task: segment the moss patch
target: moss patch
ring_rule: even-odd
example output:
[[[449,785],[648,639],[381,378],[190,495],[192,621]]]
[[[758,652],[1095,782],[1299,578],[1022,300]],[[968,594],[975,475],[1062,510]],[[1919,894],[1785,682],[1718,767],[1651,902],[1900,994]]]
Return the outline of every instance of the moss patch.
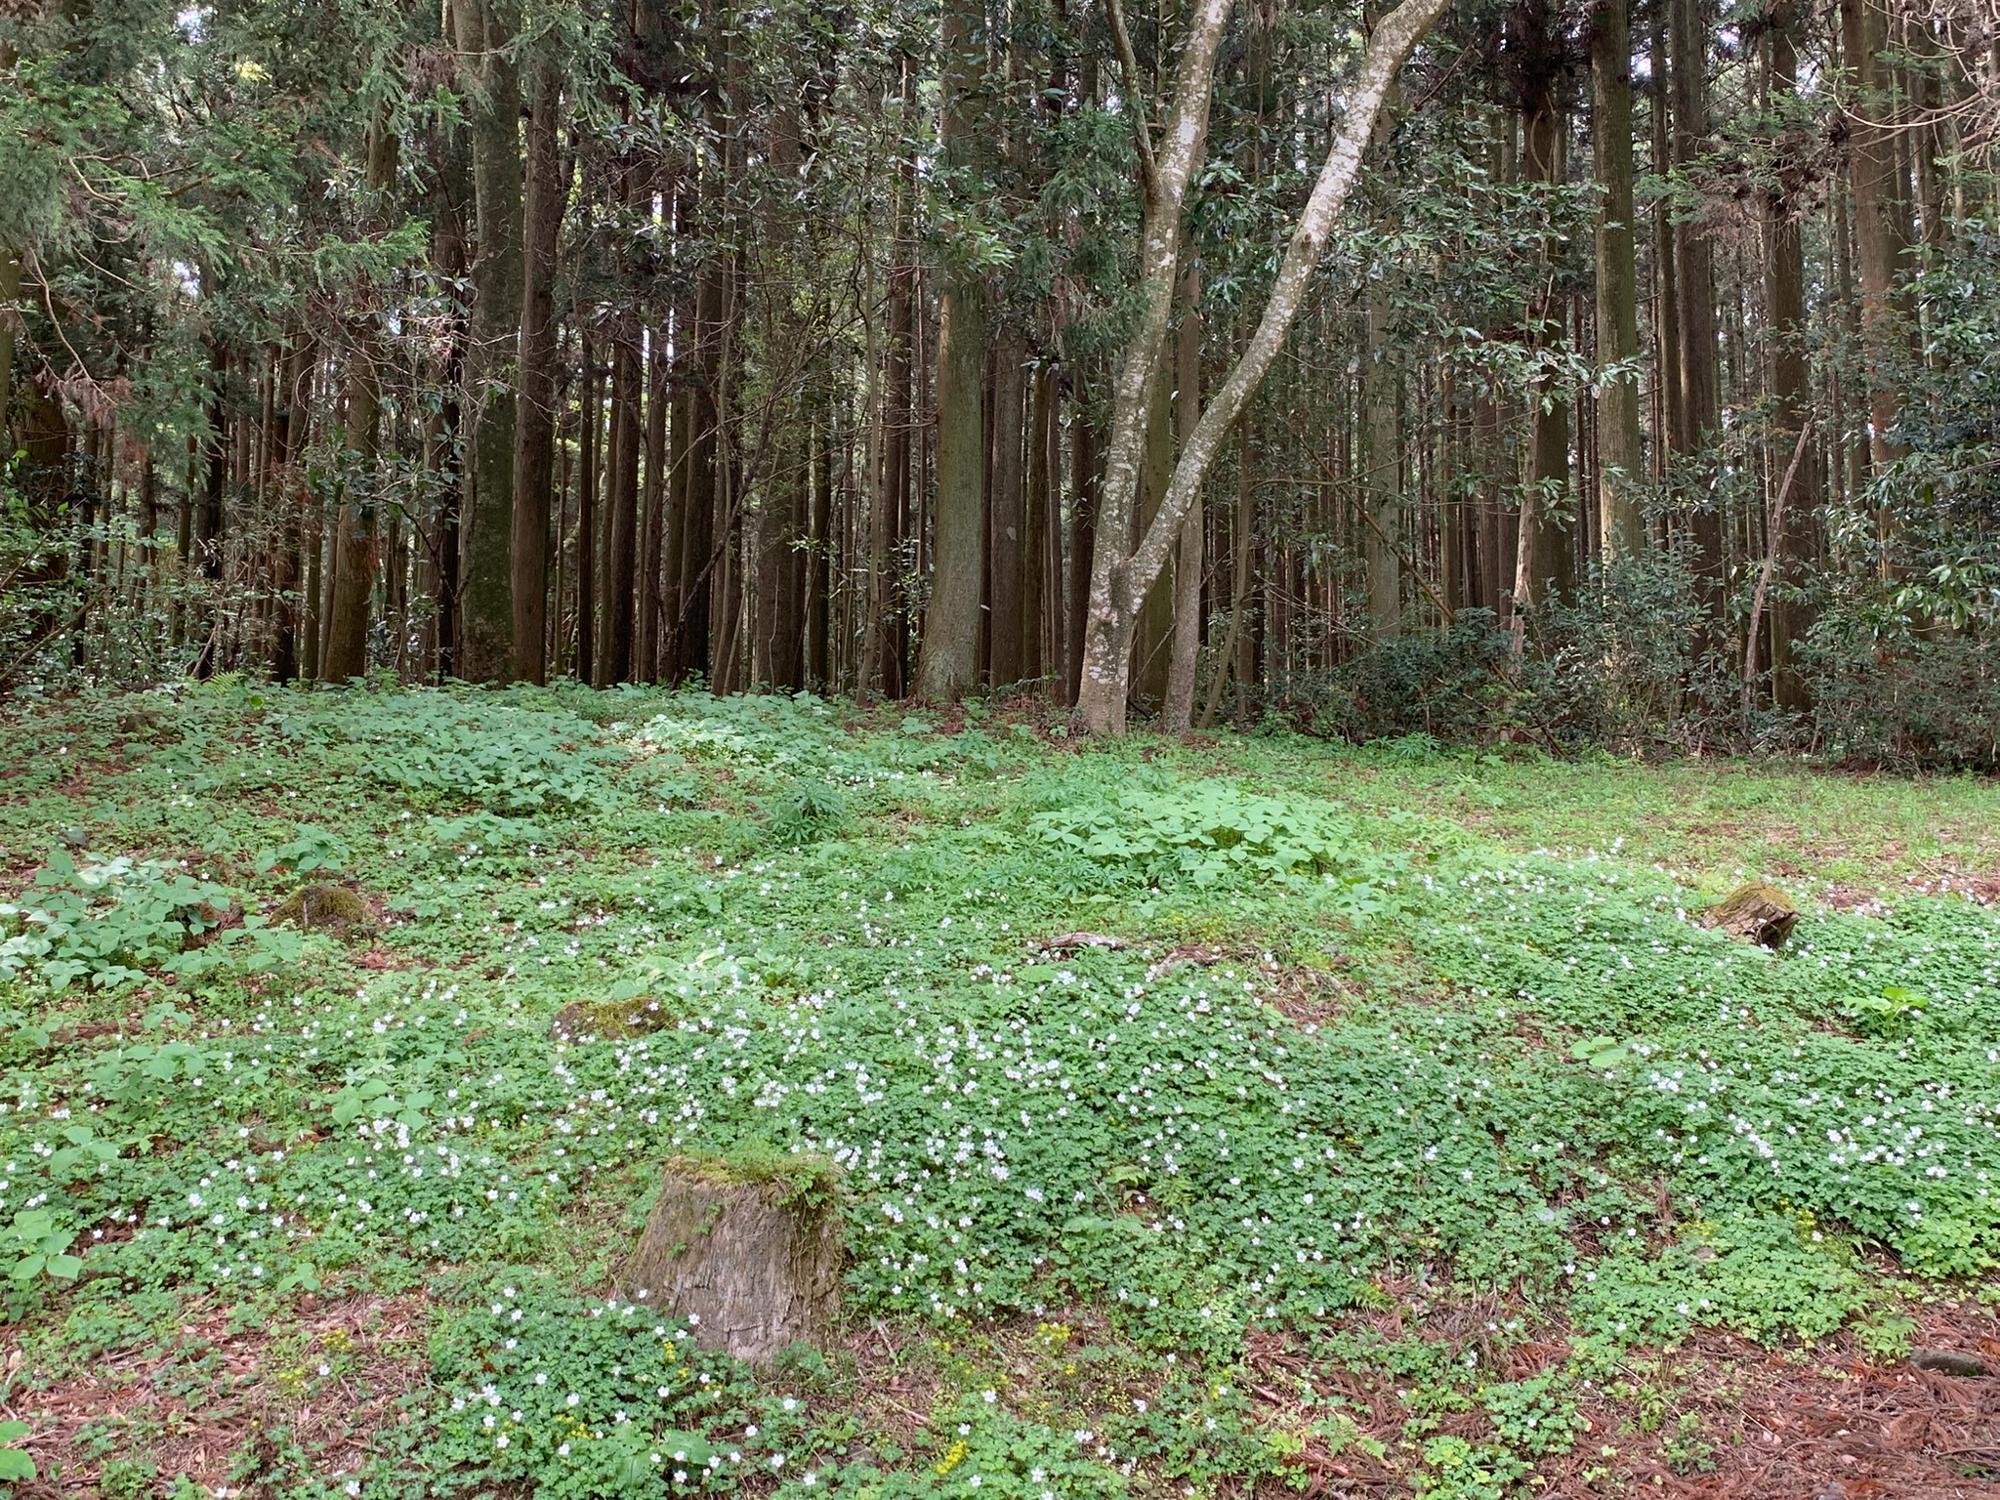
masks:
[[[373,915],[365,901],[353,891],[340,886],[323,883],[313,883],[300,887],[271,913],[273,922],[291,924],[303,930],[327,932],[337,936],[365,937],[374,933]]]
[[[551,1039],[561,1042],[619,1041],[656,1032],[672,1024],[674,1018],[651,996],[640,996],[628,1000],[610,1001],[577,1000],[564,1005],[553,1018],[550,1029]]]

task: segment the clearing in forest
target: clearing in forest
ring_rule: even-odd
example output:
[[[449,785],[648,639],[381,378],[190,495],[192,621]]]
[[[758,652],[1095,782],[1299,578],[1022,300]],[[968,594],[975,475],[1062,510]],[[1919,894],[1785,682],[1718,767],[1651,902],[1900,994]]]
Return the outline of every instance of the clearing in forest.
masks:
[[[1408,740],[1354,750],[1291,737],[1072,744],[1042,721],[643,691],[285,692],[224,680],[199,689],[8,708],[0,796],[0,1258],[7,1263],[0,1469],[20,1495],[1102,1495],[1984,1495],[2000,1482],[2000,1336],[1989,1293],[2000,1236],[2000,917],[2000,788],[1760,769],[1449,754]],[[688,1162],[809,1193],[838,1217],[838,1313],[819,1341],[752,1368],[619,1279],[666,1179]],[[1699,910],[1751,876],[1783,885],[1803,915],[1775,953],[1700,927]]]

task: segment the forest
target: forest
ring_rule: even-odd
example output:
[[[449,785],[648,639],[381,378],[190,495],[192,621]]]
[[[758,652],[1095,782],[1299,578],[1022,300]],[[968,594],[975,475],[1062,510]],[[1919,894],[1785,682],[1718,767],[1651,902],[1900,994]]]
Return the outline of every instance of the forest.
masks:
[[[509,0],[0,0],[0,1500],[604,1500],[710,1494],[789,1500],[1526,1500],[1992,1500],[2000,1480],[2000,12],[1990,0]]]
[[[1038,696],[1094,731],[1280,720],[1332,737],[1805,750],[1854,763],[1986,767],[1996,763],[1994,480],[1996,18],[1976,3],[1422,3],[1383,7],[1012,4],[584,7],[492,0],[173,7],[40,0],[0,19],[0,429],[7,436],[0,685],[43,691],[240,672],[272,680],[652,683],[956,700],[980,692]]]

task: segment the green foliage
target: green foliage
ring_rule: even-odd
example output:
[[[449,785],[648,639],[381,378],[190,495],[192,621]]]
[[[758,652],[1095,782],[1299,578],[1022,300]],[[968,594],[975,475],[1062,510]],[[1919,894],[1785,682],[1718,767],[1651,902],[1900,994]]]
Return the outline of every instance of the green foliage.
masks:
[[[526,1271],[515,1280],[488,1284],[486,1301],[454,1310],[432,1344],[436,1375],[443,1393],[424,1457],[426,1467],[444,1476],[460,1470],[532,1486],[536,1493],[556,1497],[619,1497],[652,1485],[682,1493],[733,1493],[751,1476],[788,1479],[787,1465],[803,1469],[793,1445],[803,1433],[804,1408],[797,1400],[764,1394],[740,1367],[695,1345],[685,1324],[634,1302],[585,1301]]]
[[[4,1266],[8,1283],[8,1316],[17,1317],[38,1299],[46,1281],[72,1281],[82,1272],[82,1259],[68,1252],[76,1238],[74,1230],[64,1226],[53,1212],[40,1209],[17,1210],[10,1223],[0,1227],[0,1266]]]
[[[1311,806],[1246,792],[1231,781],[1217,779],[1173,788],[1127,789],[1105,803],[1038,814],[1032,826],[1045,842],[1081,855],[1114,877],[1156,885],[1185,881],[1199,888],[1262,879],[1333,877],[1359,854],[1354,827],[1336,808]]]
[[[295,837],[259,852],[254,866],[260,874],[280,868],[299,874],[318,872],[339,873],[353,858],[352,850],[345,841],[323,827],[300,827]]]
[[[29,1424],[18,1421],[0,1421],[0,1483],[9,1485],[36,1479],[37,1469],[29,1455],[14,1445],[30,1433]]]
[[[1808,845],[1848,884],[1986,860],[1994,792],[1971,779],[1926,785],[1459,752],[1415,735],[1350,753],[1283,733],[1190,748],[1139,739],[1054,753],[1002,715],[955,719],[633,691],[571,711],[570,691],[269,693],[238,681],[143,700],[79,698],[6,712],[35,759],[92,764],[87,794],[67,775],[26,782],[0,819],[12,847],[214,850],[215,865],[84,860],[16,905],[68,890],[97,921],[125,885],[164,882],[184,901],[243,899],[205,871],[245,871],[264,910],[299,882],[279,867],[326,853],[392,912],[365,951],[295,935],[284,961],[255,970],[251,944],[154,917],[143,984],[52,986],[28,967],[0,982],[0,1214],[63,1241],[15,1299],[16,1337],[52,1379],[110,1349],[164,1350],[224,1305],[272,1352],[257,1381],[269,1440],[231,1455],[239,1484],[620,1496],[684,1465],[696,1492],[923,1494],[1109,1495],[1306,1485],[1341,1453],[1432,1495],[1516,1494],[1566,1461],[1584,1388],[1712,1327],[1785,1349],[1855,1327],[1866,1348],[1894,1348],[1905,1302],[1990,1273],[2000,1245],[1995,1201],[2000,921],[1968,901],[1898,889],[1868,916],[1829,909],[1809,874],[1786,880],[1804,912],[1790,945],[1771,954],[1696,925],[1721,892]],[[850,1340],[761,1372],[709,1353],[666,1311],[604,1302],[666,1164],[678,1157],[812,1194],[840,1216]],[[327,1476],[285,1408],[344,1399],[384,1363],[313,1343],[343,1311],[386,1306],[415,1330],[395,1356],[410,1412],[361,1474]],[[1613,1400],[1660,1406],[1648,1436],[1665,1464],[1706,1462],[1664,1374]],[[1342,1396],[1356,1378],[1396,1384],[1400,1431]],[[124,1430],[77,1483],[150,1461],[144,1436]],[[438,759],[465,733],[499,746],[464,775]],[[381,771],[410,744],[438,774],[420,785]],[[893,1379],[905,1411],[889,1432],[871,1394]],[[1080,929],[1124,946],[1050,947]]]
[[[180,957],[192,940],[222,924],[233,902],[228,891],[163,861],[89,857],[81,865],[65,850],[54,851],[23,901],[0,905],[0,919],[13,934],[0,943],[0,977],[28,975],[57,990],[80,979],[99,988],[131,984]]]

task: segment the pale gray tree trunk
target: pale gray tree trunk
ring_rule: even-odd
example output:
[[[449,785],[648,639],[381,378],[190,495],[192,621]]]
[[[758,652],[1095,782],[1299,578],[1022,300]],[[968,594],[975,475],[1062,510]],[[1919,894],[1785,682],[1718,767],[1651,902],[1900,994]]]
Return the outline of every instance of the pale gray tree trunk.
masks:
[[[1258,326],[1237,362],[1184,441],[1166,494],[1135,550],[1125,553],[1141,458],[1146,397],[1162,348],[1175,284],[1183,198],[1205,134],[1213,83],[1212,65],[1231,0],[1203,0],[1191,15],[1165,137],[1153,173],[1140,259],[1143,315],[1122,357],[1114,389],[1112,438],[1100,501],[1077,709],[1080,726],[1093,734],[1124,731],[1133,634],[1146,593],[1160,573],[1228,431],[1272,364],[1304,299],[1310,277],[1323,257],[1334,221],[1353,185],[1377,115],[1405,59],[1446,8],[1449,0],[1405,0],[1373,29],[1347,99],[1347,111],[1292,237]]]

